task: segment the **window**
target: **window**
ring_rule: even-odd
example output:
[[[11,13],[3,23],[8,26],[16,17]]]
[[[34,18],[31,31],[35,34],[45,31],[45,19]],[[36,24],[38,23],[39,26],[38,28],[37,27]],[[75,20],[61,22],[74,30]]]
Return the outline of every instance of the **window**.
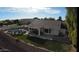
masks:
[[[45,33],[51,33],[51,29],[44,29]]]
[[[49,29],[49,33],[51,33],[51,29]]]
[[[48,33],[48,29],[43,30],[47,33]]]

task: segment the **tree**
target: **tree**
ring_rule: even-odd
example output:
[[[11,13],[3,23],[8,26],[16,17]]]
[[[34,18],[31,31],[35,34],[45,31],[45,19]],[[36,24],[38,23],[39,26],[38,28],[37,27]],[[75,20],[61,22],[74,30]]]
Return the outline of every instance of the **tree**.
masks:
[[[3,26],[3,23],[1,21],[0,26]]]
[[[10,22],[12,21],[8,19],[1,22],[3,22],[3,25],[10,25],[14,23]]]
[[[44,20],[48,20],[47,16],[46,18],[45,16]]]
[[[66,10],[67,8],[67,12],[66,21],[65,21],[67,26],[69,39],[71,40],[73,46],[77,46],[77,8],[71,7],[67,7]]]
[[[49,20],[55,20],[55,18],[50,17]]]
[[[13,21],[15,22],[14,23],[18,25],[20,25],[21,24],[19,20],[17,19]]]
[[[62,17],[60,15],[58,19],[56,20],[61,21],[62,21]]]
[[[33,19],[40,20],[38,17],[34,17]]]

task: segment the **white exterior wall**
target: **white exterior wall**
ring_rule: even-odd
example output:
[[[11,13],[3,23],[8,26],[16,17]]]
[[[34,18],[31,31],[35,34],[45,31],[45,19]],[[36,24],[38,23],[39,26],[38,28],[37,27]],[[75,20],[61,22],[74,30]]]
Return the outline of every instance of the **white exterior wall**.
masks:
[[[61,29],[60,32],[63,32],[61,33],[66,34],[66,29]]]
[[[50,34],[53,35],[58,35],[59,33],[59,31],[57,30],[52,30]]]
[[[53,26],[53,28],[51,30],[51,35],[58,35],[59,34],[60,26]]]

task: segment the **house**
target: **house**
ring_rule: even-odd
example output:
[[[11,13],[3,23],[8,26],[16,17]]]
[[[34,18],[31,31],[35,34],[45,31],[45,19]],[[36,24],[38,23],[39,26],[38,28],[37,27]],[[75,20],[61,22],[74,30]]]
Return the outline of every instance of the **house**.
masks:
[[[60,40],[64,38],[66,39],[67,38],[66,33],[67,30],[63,28],[61,28],[61,25],[62,21],[50,20],[36,20],[34,21],[30,24],[28,26],[29,34],[27,35],[34,37],[42,38],[43,39],[54,40],[55,39]]]
[[[22,29],[11,29],[7,30],[7,33],[13,35],[18,35],[26,33],[26,30]]]
[[[19,22],[24,25],[26,25],[30,24],[33,20],[32,18],[26,18],[28,19],[24,18],[26,19],[20,19]]]
[[[0,27],[0,30],[5,30],[14,29],[18,28],[18,25],[17,24],[13,24],[11,25],[4,25]]]

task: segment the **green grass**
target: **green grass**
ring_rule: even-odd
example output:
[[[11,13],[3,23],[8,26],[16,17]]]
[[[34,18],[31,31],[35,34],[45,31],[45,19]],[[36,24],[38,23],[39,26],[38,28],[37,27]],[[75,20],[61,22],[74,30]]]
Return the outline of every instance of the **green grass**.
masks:
[[[44,44],[44,45],[47,49],[57,52],[63,52],[61,51],[65,52],[68,51],[69,46],[67,44],[56,41],[49,41]]]
[[[22,40],[26,42],[26,43],[30,42],[30,43],[32,42],[28,39],[27,35],[14,35],[14,38],[15,36],[18,40]]]
[[[15,37],[26,42],[27,43],[31,43],[35,45],[36,46],[43,47],[48,49],[52,51],[59,52],[64,52],[68,51],[69,47],[70,46],[66,44],[61,42],[55,41],[51,41],[38,38],[33,37],[29,37],[26,35],[15,35]]]

